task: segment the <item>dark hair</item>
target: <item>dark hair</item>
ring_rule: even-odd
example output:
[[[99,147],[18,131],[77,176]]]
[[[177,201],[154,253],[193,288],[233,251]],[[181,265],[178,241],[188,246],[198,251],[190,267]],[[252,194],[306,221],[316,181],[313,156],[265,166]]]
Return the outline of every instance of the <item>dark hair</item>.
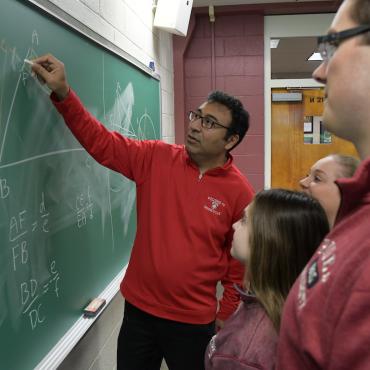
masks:
[[[328,157],[332,157],[337,164],[341,167],[341,171],[338,175],[338,178],[342,177],[344,178],[348,178],[353,176],[356,170],[360,163],[360,160],[352,156],[345,155],[339,154],[332,154]]]
[[[250,219],[250,227],[249,238],[250,256],[247,261],[246,270],[246,286],[250,282],[250,287],[274,324],[275,329],[279,331],[282,308],[285,300],[294,282],[309,260],[329,230],[329,224],[325,212],[319,203],[311,197],[301,192],[279,189],[272,189],[259,192],[255,197],[248,212]]]
[[[215,102],[223,105],[227,107],[231,113],[232,121],[228,130],[226,134],[225,139],[227,139],[231,136],[236,134],[240,137],[238,141],[229,151],[233,149],[241,142],[249,128],[249,114],[244,108],[241,102],[236,98],[221,91],[214,91],[209,94],[207,101],[210,102]]]
[[[370,4],[369,0],[354,0],[352,4],[351,5],[350,11],[350,15],[352,19],[353,20],[360,25],[370,25]],[[368,32],[364,34],[364,39],[366,44],[370,44],[370,32]]]

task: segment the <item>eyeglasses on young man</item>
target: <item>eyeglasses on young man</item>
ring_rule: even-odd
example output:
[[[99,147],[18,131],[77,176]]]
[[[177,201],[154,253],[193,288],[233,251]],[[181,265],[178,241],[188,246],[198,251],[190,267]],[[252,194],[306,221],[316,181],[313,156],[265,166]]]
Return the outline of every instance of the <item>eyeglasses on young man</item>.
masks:
[[[326,62],[330,60],[339,46],[343,41],[370,31],[370,25],[364,25],[356,27],[350,29],[339,32],[333,33],[323,36],[319,36],[317,40],[318,46],[318,51],[321,56],[323,61]]]

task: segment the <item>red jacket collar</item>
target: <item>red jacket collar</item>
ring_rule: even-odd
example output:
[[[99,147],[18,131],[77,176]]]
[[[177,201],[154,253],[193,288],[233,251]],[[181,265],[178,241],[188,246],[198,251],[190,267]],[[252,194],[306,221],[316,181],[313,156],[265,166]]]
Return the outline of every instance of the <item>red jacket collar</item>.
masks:
[[[224,165],[206,171],[207,175],[216,175],[223,174],[231,168],[233,164],[233,157],[229,152],[228,157],[228,159]],[[183,147],[184,157],[187,164],[196,169],[199,170],[198,166],[197,165],[190,157],[184,145]]]

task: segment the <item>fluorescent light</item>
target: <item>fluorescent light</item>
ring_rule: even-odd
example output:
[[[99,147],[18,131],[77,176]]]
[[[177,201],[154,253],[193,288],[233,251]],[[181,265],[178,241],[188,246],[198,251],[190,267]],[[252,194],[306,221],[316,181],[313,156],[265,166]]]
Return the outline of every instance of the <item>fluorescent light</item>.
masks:
[[[315,52],[306,60],[311,61],[321,61],[323,60],[320,53],[316,52]]]
[[[277,48],[280,41],[280,39],[270,39],[270,48]]]

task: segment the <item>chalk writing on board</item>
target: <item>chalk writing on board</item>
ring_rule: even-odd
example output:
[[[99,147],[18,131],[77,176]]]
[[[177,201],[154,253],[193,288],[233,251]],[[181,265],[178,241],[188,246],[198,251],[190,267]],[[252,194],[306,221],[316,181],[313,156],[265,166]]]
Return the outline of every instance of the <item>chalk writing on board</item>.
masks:
[[[24,51],[8,43],[6,39],[0,39],[0,61],[2,65],[0,72],[0,80],[6,81],[0,88],[0,207],[5,219],[0,221],[0,225],[5,232],[8,264],[11,271],[4,281],[0,276],[0,296],[4,295],[4,288],[18,292],[12,303],[12,312],[4,310],[0,311],[0,325],[6,315],[20,316],[25,317],[31,330],[46,324],[48,320],[49,304],[58,299],[63,289],[63,282],[56,266],[58,261],[54,258],[50,238],[72,225],[77,233],[84,233],[97,219],[101,220],[102,233],[110,225],[112,252],[115,248],[115,237],[113,227],[113,209],[118,211],[122,226],[118,231],[125,237],[128,233],[130,218],[135,207],[136,192],[132,182],[122,176],[99,165],[90,158],[84,149],[80,147],[63,124],[55,123],[54,131],[60,140],[50,140],[51,145],[45,145],[46,134],[43,135],[43,126],[55,121],[49,117],[61,119],[56,113],[49,100],[49,90],[38,82],[23,60],[37,58],[41,39],[37,31],[33,30],[30,43]],[[130,82],[124,85],[116,80],[110,89],[114,94],[113,103],[107,108],[104,100],[104,116],[97,118],[106,122],[108,128],[117,131],[130,138],[139,139],[156,138],[156,133],[153,121],[145,108],[133,116],[135,102],[134,85]],[[30,178],[37,179],[33,171],[48,174],[48,179],[43,178],[41,183],[32,185],[32,193],[26,194],[19,183],[26,185]],[[27,99],[29,111],[23,123],[16,114],[20,104]],[[10,183],[8,176],[13,170],[19,172],[18,184]],[[13,134],[27,130],[33,134],[16,140]],[[19,143],[19,150],[13,150],[15,143]],[[24,125],[15,131],[13,125]],[[53,173],[58,174],[58,181],[53,178]],[[22,202],[30,202],[27,207]],[[39,133],[35,137],[33,131]],[[46,187],[40,190],[41,185]]]
[[[1,369],[37,368],[41,361],[50,369],[65,349],[64,340],[60,341],[68,331],[81,333],[80,326],[74,324],[83,321],[82,310],[91,298],[100,294],[107,288],[116,290],[116,278],[128,262],[136,230],[135,197],[135,184],[125,177],[98,164],[75,139],[50,100],[49,91],[32,76],[32,67],[24,63],[25,58],[32,59],[49,51],[65,63],[69,81],[89,111],[108,128],[134,139],[160,139],[160,86],[158,81],[117,54],[78,32],[80,23],[68,18],[74,26],[70,27],[51,16],[34,2],[18,0],[1,0],[0,23],[0,316]]]
[[[109,127],[119,132],[125,136],[141,140],[146,139],[151,137],[155,137],[155,131],[154,124],[150,116],[145,111],[136,121],[137,128],[136,131],[132,123],[132,114],[134,103],[134,90],[132,84],[130,83],[126,86],[123,92],[119,83],[117,81],[116,90],[116,95],[115,102],[112,108],[107,114]]]
[[[11,217],[9,223],[9,241],[14,242],[23,237],[29,232],[36,232],[38,225],[44,233],[49,233],[48,224],[48,218],[49,214],[46,210],[44,197],[44,193],[42,191],[41,197],[41,201],[39,211],[39,216],[36,220],[32,220],[30,223],[30,230],[27,229],[27,222],[29,222],[27,218],[27,211],[25,210],[20,211],[17,215]]]
[[[44,196],[44,192],[42,192],[41,197],[41,202],[39,207],[39,211],[38,218],[33,222],[31,227],[33,232],[37,230],[37,228],[40,228],[43,232],[48,233],[49,231],[48,225],[49,221],[48,216],[49,218],[49,213],[46,209]]]
[[[76,204],[77,224],[78,228],[80,228],[87,224],[87,220],[89,219],[93,220],[93,204],[91,195],[90,190],[90,186],[88,186],[86,192],[87,193],[82,192],[76,196]]]
[[[9,223],[9,242],[13,242],[22,237],[28,232],[25,228],[26,215],[27,211],[25,210],[21,210],[16,216],[12,216]]]
[[[23,281],[20,285],[21,302],[23,307],[22,314],[24,315],[28,315],[30,325],[32,330],[33,330],[39,325],[45,322],[46,318],[42,311],[43,305],[42,299],[45,294],[54,294],[58,299],[59,295],[59,285],[60,276],[58,270],[57,271],[55,261],[52,261],[50,265],[50,277],[40,285],[36,278],[32,278],[28,281]]]
[[[7,198],[9,196],[10,192],[10,188],[8,184],[7,183],[7,179],[3,178],[0,178],[0,198],[3,199]]]
[[[12,264],[12,269],[15,274],[19,273],[24,276],[25,269],[33,274],[30,264],[30,250],[37,247],[33,234],[37,233],[46,236],[49,232],[49,215],[44,192],[41,192],[36,210],[30,210],[22,209],[12,214],[9,220],[8,234],[9,240],[8,248],[11,250],[10,256]],[[43,303],[42,297],[51,290],[58,299],[59,295],[59,284],[60,276],[56,266],[55,259],[50,263],[48,278],[43,277],[40,284],[37,276],[31,276],[29,279],[21,281],[19,287],[19,310],[15,306],[15,311],[19,311],[23,315],[27,316],[30,326],[32,330],[46,321],[46,316],[42,314]]]
[[[18,90],[20,82],[21,80],[24,86],[27,79],[31,76],[31,72],[29,68],[25,66],[24,59],[31,59],[37,56],[36,50],[33,49],[34,43],[38,46],[38,38],[37,31],[33,30],[31,39],[32,41],[32,46],[28,48],[27,52],[22,55],[18,55],[16,46],[12,46],[7,45],[5,38],[1,40],[1,46],[0,51],[5,54],[5,61],[9,60],[10,64],[12,70],[19,72],[19,76],[17,80],[13,93],[10,108],[8,112],[3,135],[3,139],[0,146],[0,164],[2,159],[5,142],[13,108],[13,107]],[[5,90],[1,92],[1,96],[5,93]],[[0,116],[2,116],[2,113],[0,109]],[[10,55],[10,58],[7,57]]]
[[[123,93],[119,81],[116,84],[116,97],[114,105],[107,115],[108,119],[108,126],[118,131],[127,137],[131,137],[137,139],[146,139],[151,137],[155,137],[155,130],[153,122],[151,118],[146,112],[140,117],[136,119],[137,129],[136,131],[132,124],[132,112],[134,104],[134,96],[133,87],[131,83],[127,85]],[[23,81],[24,84],[31,77],[36,81],[36,77],[32,76],[29,68],[24,64],[24,59],[31,59],[37,57],[37,51],[33,48],[39,44],[39,39],[37,31],[35,29],[32,34],[32,45],[24,55],[20,56],[17,52],[17,48],[8,46],[3,38],[0,44],[0,52],[6,53],[6,57],[10,52],[11,56],[10,60],[14,70],[19,71],[19,76],[14,89],[10,106],[2,135],[2,140],[0,146],[0,169],[21,163],[38,159],[51,155],[65,154],[71,151],[78,151],[84,149],[78,148],[73,148],[65,150],[53,151],[24,159],[11,163],[2,164],[3,151],[4,151],[7,133],[11,118],[14,103],[19,87],[19,82]],[[36,82],[34,82],[37,87],[43,89],[48,95],[50,92],[47,87],[43,86]],[[1,107],[0,105],[0,116],[2,116]]]

